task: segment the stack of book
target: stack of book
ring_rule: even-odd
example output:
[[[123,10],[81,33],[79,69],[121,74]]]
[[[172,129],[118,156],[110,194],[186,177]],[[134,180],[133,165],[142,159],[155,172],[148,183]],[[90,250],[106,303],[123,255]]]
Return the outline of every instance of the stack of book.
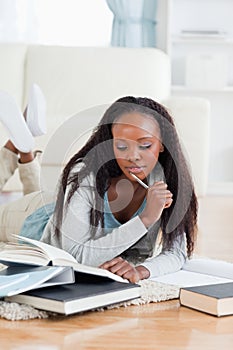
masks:
[[[23,237],[18,238],[21,243],[6,243],[0,253],[0,262],[7,267],[0,272],[0,298],[9,301],[23,303],[45,310],[65,314],[67,315],[103,307],[137,298],[141,296],[141,290],[139,285],[130,283],[126,280],[106,270],[77,263],[77,261],[68,253],[60,249],[46,244],[42,242]]]

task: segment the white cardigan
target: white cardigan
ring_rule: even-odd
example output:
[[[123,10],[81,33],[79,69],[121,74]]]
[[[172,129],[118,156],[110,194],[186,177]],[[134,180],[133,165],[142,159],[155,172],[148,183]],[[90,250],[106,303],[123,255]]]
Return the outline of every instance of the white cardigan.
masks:
[[[150,278],[168,273],[174,272],[182,268],[187,256],[185,233],[174,241],[172,248],[168,250],[162,249],[158,255],[148,258],[153,252],[159,229],[159,225],[155,225],[153,232],[148,231],[138,215],[117,228],[112,229],[111,233],[106,233],[103,228],[98,227],[97,232],[94,239],[91,234],[90,219],[90,212],[95,202],[94,181],[94,176],[90,175],[85,178],[76,192],[73,196],[63,217],[61,229],[62,234],[58,237],[54,233],[53,215],[50,219],[44,230],[41,240],[47,243],[65,250],[75,257],[78,262],[88,265],[97,266],[120,255],[128,249],[130,254],[130,247],[136,249],[137,255],[131,260],[137,265],[144,265],[150,272]],[[149,184],[155,181],[155,177],[150,178]],[[145,256],[145,252],[148,253],[146,260],[141,257]]]

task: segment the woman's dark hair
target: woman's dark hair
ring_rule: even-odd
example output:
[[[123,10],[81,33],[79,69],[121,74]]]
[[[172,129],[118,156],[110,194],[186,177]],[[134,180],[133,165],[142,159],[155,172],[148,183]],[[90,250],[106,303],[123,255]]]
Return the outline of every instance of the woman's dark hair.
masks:
[[[188,257],[190,256],[194,248],[197,220],[197,201],[191,176],[172,118],[164,106],[153,100],[148,98],[127,96],[119,99],[112,104],[105,112],[100,122],[83,148],[72,157],[64,169],[59,186],[54,216],[55,222],[55,232],[59,235],[64,212],[83,179],[91,173],[95,175],[97,185],[92,188],[95,193],[96,203],[94,203],[90,215],[90,224],[92,228],[96,228],[100,224],[103,228],[104,224],[103,203],[102,199],[109,186],[112,178],[120,176],[122,172],[117,163],[114,156],[112,138],[112,126],[121,115],[128,113],[135,112],[152,117],[159,123],[160,130],[164,151],[160,153],[158,161],[163,170],[165,181],[173,195],[173,202],[171,206],[163,211],[161,218],[162,242],[164,247],[170,248],[175,238],[181,235],[185,232],[186,236]],[[82,167],[77,170],[77,165],[82,162]],[[66,199],[64,205],[64,195]]]

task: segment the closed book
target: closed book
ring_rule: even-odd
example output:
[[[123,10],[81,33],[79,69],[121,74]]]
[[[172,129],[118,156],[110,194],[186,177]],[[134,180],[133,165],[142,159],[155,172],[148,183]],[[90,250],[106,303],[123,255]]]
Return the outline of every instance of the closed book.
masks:
[[[180,301],[181,305],[204,312],[217,316],[233,315],[233,282],[229,283],[225,283],[199,286],[191,287],[181,288],[180,293]]]
[[[72,267],[52,266],[32,267],[24,266],[10,266],[0,271],[0,298],[17,294],[33,289],[43,288],[48,286],[66,284],[70,283],[74,283],[75,279],[74,271]]]
[[[82,274],[78,274],[77,280],[74,284],[38,289],[21,294],[6,298],[5,300],[15,302],[24,303],[40,309],[63,314],[67,315],[87,311],[130,300],[140,297],[141,293],[140,286],[136,284],[116,282],[107,278],[101,278],[93,276],[82,276]]]

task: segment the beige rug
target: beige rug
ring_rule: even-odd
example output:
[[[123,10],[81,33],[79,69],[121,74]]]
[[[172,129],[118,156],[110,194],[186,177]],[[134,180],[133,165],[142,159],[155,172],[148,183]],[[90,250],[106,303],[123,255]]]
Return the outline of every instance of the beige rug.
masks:
[[[122,307],[126,307],[132,305],[139,305],[146,304],[152,302],[158,302],[179,298],[179,287],[177,286],[160,283],[147,280],[144,280],[139,283],[142,289],[142,293],[141,297],[127,302],[112,305],[105,308],[101,308],[93,311],[104,311],[105,309],[109,309]],[[44,311],[36,309],[28,305],[8,302],[0,301],[0,317],[11,321],[20,320],[36,319],[37,318],[41,319],[58,316],[57,314]]]

